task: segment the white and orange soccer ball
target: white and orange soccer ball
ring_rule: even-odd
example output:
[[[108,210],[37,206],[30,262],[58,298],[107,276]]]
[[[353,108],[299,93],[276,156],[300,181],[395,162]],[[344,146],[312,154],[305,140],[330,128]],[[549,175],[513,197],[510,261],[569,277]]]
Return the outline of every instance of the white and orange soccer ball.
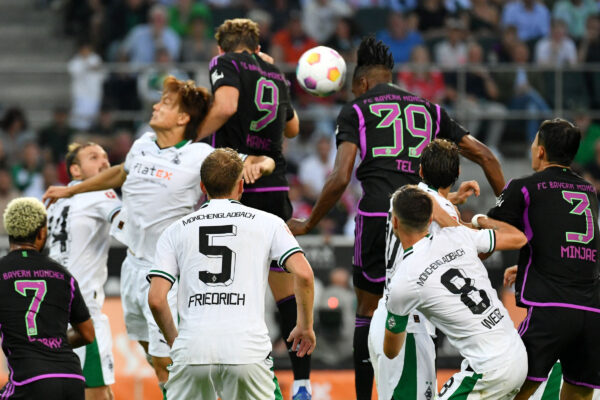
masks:
[[[327,96],[332,94],[341,89],[345,80],[346,68],[346,64],[344,60],[337,51],[325,46],[318,46],[306,51],[300,58],[297,66],[296,75],[299,84],[309,93],[318,96]]]

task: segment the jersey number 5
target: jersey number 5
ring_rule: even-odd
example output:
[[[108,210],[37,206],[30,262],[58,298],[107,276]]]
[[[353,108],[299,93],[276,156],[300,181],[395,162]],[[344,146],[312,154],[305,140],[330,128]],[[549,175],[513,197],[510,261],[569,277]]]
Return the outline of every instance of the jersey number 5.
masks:
[[[27,334],[29,336],[36,336],[38,333],[36,322],[36,318],[47,291],[46,282],[43,280],[18,280],[14,282],[15,287],[15,291],[21,295],[27,297],[27,291],[29,290],[33,291],[33,296],[32,301],[25,315],[25,319]]]
[[[224,225],[222,226],[204,226],[199,228],[199,252],[210,258],[221,258],[221,273],[215,273],[204,271],[199,271],[199,279],[209,286],[229,286],[233,281],[233,276],[235,267],[236,253],[226,246],[216,246],[212,244],[214,237],[236,236],[237,232],[237,227],[233,225]]]

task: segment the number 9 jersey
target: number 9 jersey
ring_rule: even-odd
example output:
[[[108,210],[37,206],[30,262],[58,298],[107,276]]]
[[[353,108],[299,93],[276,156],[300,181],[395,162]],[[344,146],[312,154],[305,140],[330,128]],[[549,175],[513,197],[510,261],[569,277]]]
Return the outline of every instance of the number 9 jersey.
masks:
[[[287,187],[285,175],[285,161],[282,154],[283,133],[286,122],[293,118],[294,112],[290,102],[289,83],[281,72],[275,65],[265,62],[255,54],[243,53],[227,53],[214,58],[209,65],[212,90],[214,94],[221,86],[230,86],[236,88],[239,92],[237,111],[213,136],[212,141],[213,148],[230,147],[242,153],[250,155],[267,155],[276,161],[276,169],[272,174],[261,178],[254,185],[246,185],[246,188]]]
[[[360,180],[363,188],[363,195],[359,204],[359,210],[368,213],[380,213],[387,216],[389,196],[397,189],[406,184],[417,184],[420,180],[418,175],[421,152],[434,138],[443,138],[459,143],[468,132],[456,122],[450,118],[444,109],[437,105],[403,90],[392,84],[379,84],[344,107],[337,118],[336,139],[338,147],[344,141],[353,143],[359,148],[361,160],[355,176]]]

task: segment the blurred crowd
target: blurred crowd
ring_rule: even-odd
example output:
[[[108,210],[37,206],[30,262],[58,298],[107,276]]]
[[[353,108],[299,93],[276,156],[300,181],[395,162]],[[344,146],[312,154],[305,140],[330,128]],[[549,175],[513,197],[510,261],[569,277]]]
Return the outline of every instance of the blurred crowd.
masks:
[[[300,137],[285,143],[285,153],[289,163],[290,193],[295,218],[308,216],[332,167],[335,155],[334,118],[342,104],[352,97],[347,89],[323,100],[303,93],[294,80],[295,63],[304,51],[322,43],[339,51],[350,66],[354,60],[356,47],[364,34],[373,34],[390,46],[396,62],[396,83],[409,91],[443,105],[476,136],[501,156],[505,142],[512,140],[522,144],[522,156],[543,117],[553,115],[557,90],[562,92],[560,108],[571,110],[585,137],[576,160],[582,171],[600,187],[600,125],[589,117],[588,110],[600,110],[600,70],[577,70],[579,64],[600,63],[600,0],[347,0],[49,0],[49,4],[61,12],[63,33],[76,39],[77,49],[67,66],[71,79],[71,105],[56,105],[51,123],[36,131],[29,128],[24,110],[8,105],[3,109],[0,128],[0,207],[19,193],[40,197],[47,185],[68,181],[63,163],[67,143],[74,140],[94,140],[106,148],[112,163],[122,162],[135,137],[148,128],[143,118],[131,119],[115,118],[127,111],[148,117],[152,104],[158,100],[165,76],[195,79],[200,85],[209,86],[207,62],[218,53],[213,31],[225,18],[248,17],[260,24],[262,50],[273,56],[277,64],[289,72],[294,103],[302,120]],[[338,206],[320,225],[321,233],[353,235],[353,218],[361,187],[353,183]],[[554,68],[562,69],[560,88],[556,87]],[[516,112],[524,116],[522,120],[506,119]],[[497,70],[505,64],[510,69]],[[456,72],[467,67],[465,74]]]

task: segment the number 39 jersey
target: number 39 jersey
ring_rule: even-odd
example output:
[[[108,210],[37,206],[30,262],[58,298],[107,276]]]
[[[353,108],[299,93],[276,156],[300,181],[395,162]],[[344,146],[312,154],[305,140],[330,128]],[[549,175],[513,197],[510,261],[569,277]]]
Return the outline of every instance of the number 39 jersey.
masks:
[[[468,132],[451,118],[440,106],[402,90],[393,84],[380,84],[342,108],[337,120],[336,137],[338,147],[344,141],[353,143],[359,148],[361,161],[355,174],[363,186],[363,196],[359,204],[359,210],[366,212],[387,213],[389,196],[398,188],[406,184],[417,184],[420,180],[418,175],[421,153],[430,141],[436,138],[443,138],[459,143]]]
[[[155,265],[148,276],[161,277],[173,282],[179,278],[178,299],[179,333],[171,352],[172,361],[186,364],[250,364],[264,360],[271,351],[271,345],[264,319],[265,297],[270,262],[275,259],[282,267],[291,255],[302,251],[282,219],[271,214],[245,206],[234,200],[216,199],[204,204],[200,209],[176,221],[161,235],[157,247]]]
[[[49,254],[51,258],[57,261],[68,269],[78,281],[86,303],[93,312],[100,312],[104,299],[103,287],[107,277],[107,261],[110,242],[109,232],[113,216],[121,209],[121,202],[114,190],[108,190],[77,194],[70,198],[60,199],[48,209],[48,236]],[[72,181],[69,186],[80,183],[80,181]]]
[[[598,228],[598,204],[595,187],[569,169],[558,167],[550,167],[524,178],[511,180],[498,199],[496,206],[489,211],[489,216],[509,223],[524,231],[529,243],[520,250],[517,279],[515,284],[516,300],[522,306],[549,306],[591,310],[600,313],[600,265],[598,259],[600,240]]]
[[[238,89],[239,95],[237,111],[217,132],[213,137],[213,147],[230,147],[242,153],[250,155],[267,155],[275,160],[276,167],[273,173],[260,179],[253,185],[246,185],[246,188],[273,187],[287,187],[285,175],[286,164],[282,154],[283,133],[286,122],[293,118],[294,112],[291,104],[288,83],[281,71],[274,65],[266,62],[254,54],[243,52],[239,53],[227,53],[213,59],[210,64],[210,76],[213,93],[222,86],[230,86]]]
[[[486,270],[478,257],[478,253],[485,253],[495,250],[495,233],[491,230],[483,230],[477,231],[462,227],[442,228],[437,234],[427,236],[410,248],[404,250],[403,258],[398,266],[390,284],[390,292],[387,304],[388,312],[398,316],[407,316],[414,309],[421,312],[434,325],[443,332],[475,371],[482,372],[497,368],[503,364],[507,350],[517,345],[523,346],[508,313],[498,298],[497,293],[492,287]]]
[[[16,384],[52,377],[48,374],[68,374],[68,377],[83,379],[79,359],[72,350],[67,340],[67,323],[76,324],[89,320],[90,315],[76,281],[67,270],[51,259],[33,250],[14,250],[0,260],[0,336],[2,348],[10,366],[10,380]]]

